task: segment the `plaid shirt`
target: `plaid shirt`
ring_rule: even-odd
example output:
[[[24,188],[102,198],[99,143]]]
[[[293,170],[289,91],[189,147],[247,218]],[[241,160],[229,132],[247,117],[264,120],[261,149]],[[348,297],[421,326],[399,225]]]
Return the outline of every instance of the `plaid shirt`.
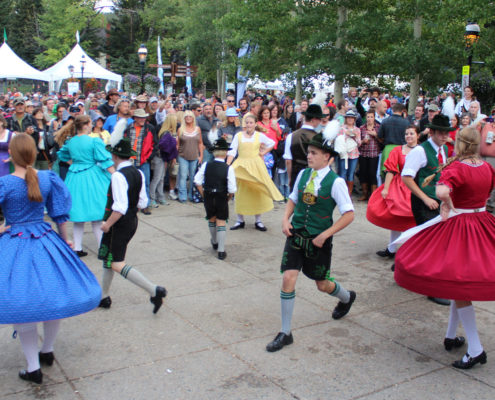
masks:
[[[361,146],[359,148],[360,156],[370,158],[374,158],[378,157],[379,153],[379,145],[376,136],[369,135],[370,141],[366,143],[361,142]],[[364,140],[367,133],[367,128],[366,124],[360,127],[361,135],[361,141]],[[377,134],[379,129],[380,124],[376,123],[374,129]]]

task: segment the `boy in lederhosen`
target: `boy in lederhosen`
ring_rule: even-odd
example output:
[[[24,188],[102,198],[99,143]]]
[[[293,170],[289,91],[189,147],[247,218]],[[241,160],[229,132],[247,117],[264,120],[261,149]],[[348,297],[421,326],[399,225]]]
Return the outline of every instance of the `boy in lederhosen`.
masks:
[[[308,144],[308,167],[298,174],[292,193],[290,194],[283,219],[283,232],[287,237],[282,259],[281,270],[283,277],[281,293],[281,310],[282,328],[273,341],[266,346],[267,351],[272,352],[277,351],[292,343],[291,322],[295,300],[295,287],[298,275],[301,270],[309,278],[315,281],[318,290],[340,299],[331,316],[335,319],[340,319],[348,313],[356,297],[356,292],[348,291],[330,276],[330,270],[333,235],[343,229],[354,220],[354,208],[347,189],[346,182],[332,171],[329,166],[336,154],[322,134],[316,134]],[[334,224],[332,217],[335,206],[338,206],[341,216]]]
[[[167,293],[165,288],[152,283],[136,269],[125,262],[127,246],[137,230],[138,221],[137,214],[138,210],[147,207],[148,200],[144,183],[145,179],[143,173],[133,166],[130,157],[136,156],[136,152],[131,148],[131,143],[129,139],[125,138],[118,141],[114,146],[108,144],[107,149],[112,155],[116,171],[112,176],[108,194],[108,200],[101,228],[104,232],[101,242],[98,256],[103,262],[102,297],[99,307],[110,308],[112,302],[108,292],[115,272],[119,273],[125,278],[150,293],[150,301],[154,305],[153,314],[159,310]]]
[[[229,211],[228,202],[233,196],[236,191],[236,183],[235,174],[232,168],[224,162],[225,160],[229,146],[224,138],[220,138],[215,142],[213,150],[214,160],[208,162],[203,164],[195,176],[194,181],[200,193],[203,197],[205,210],[211,237],[211,242],[213,249],[218,250],[218,257],[221,261],[226,258],[225,244],[226,228],[226,220],[228,219]]]

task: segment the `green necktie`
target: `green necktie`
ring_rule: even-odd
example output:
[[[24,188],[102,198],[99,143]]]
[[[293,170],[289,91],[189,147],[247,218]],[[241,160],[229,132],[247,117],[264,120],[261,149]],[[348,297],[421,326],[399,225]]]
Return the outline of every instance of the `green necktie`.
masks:
[[[313,171],[311,175],[311,177],[304,191],[306,193],[310,193],[315,196],[316,196],[315,190],[314,179],[315,179],[317,175],[317,171]]]

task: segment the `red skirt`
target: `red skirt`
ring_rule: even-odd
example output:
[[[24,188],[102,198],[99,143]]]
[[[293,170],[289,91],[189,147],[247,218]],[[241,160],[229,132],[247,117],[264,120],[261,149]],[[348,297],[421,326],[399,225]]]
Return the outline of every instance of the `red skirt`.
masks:
[[[411,238],[398,250],[395,260],[395,280],[401,286],[409,290],[423,295],[456,300],[493,301],[495,297],[495,218],[487,212],[461,214],[423,230]]]
[[[373,224],[382,228],[402,232],[415,226],[417,226],[411,210],[411,201],[410,199],[411,193],[402,181],[400,175],[396,174],[389,187],[389,192],[386,199],[383,199],[381,193],[385,185],[382,185],[374,191],[369,200],[368,204],[366,218]]]

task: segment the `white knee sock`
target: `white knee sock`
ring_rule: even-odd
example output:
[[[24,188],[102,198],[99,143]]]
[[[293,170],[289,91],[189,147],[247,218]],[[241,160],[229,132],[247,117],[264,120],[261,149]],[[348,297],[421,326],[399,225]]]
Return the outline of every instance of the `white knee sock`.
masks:
[[[389,252],[394,253],[397,251],[397,247],[396,245],[392,245],[392,242],[396,240],[401,234],[401,232],[391,230],[390,233],[390,241],[388,247]]]
[[[82,249],[82,240],[84,232],[84,222],[74,222],[73,227],[74,248],[75,251],[81,251]]]
[[[459,322],[459,316],[457,310],[456,304],[454,300],[451,300],[450,308],[450,312],[448,325],[445,337],[450,339],[454,339],[456,336],[456,332]]]
[[[483,348],[480,342],[477,330],[474,307],[472,305],[470,306],[457,309],[458,314],[463,326],[466,333],[468,344],[468,348],[467,352],[471,357],[475,357],[483,352]]]
[[[102,280],[101,286],[102,290],[102,299],[103,299],[109,296],[109,292],[112,281],[114,276],[114,271],[110,268],[106,268],[105,266],[103,267]]]
[[[244,222],[244,216],[240,214],[237,214],[237,222],[241,223]]]
[[[156,285],[151,282],[143,275],[136,269],[129,265],[125,265],[121,272],[122,276],[136,285],[149,292],[152,297],[156,295],[156,289],[157,285]]]
[[[92,229],[96,239],[97,243],[97,247],[99,248],[99,247],[103,233],[103,232],[101,229],[102,221],[92,221]]]
[[[216,236],[218,243],[218,252],[224,252],[225,250],[226,226],[216,226]]]
[[[53,348],[56,337],[60,327],[60,320],[53,320],[51,321],[45,321],[43,324],[44,332],[43,343],[41,349],[41,353],[46,353],[53,352]]]
[[[27,363],[27,371],[32,372],[40,368],[38,351],[38,342],[37,323],[25,323],[23,324],[15,324],[14,328],[18,333],[21,344]]]
[[[261,218],[261,214],[257,214],[256,216],[255,214],[255,222],[258,223],[262,223]]]

